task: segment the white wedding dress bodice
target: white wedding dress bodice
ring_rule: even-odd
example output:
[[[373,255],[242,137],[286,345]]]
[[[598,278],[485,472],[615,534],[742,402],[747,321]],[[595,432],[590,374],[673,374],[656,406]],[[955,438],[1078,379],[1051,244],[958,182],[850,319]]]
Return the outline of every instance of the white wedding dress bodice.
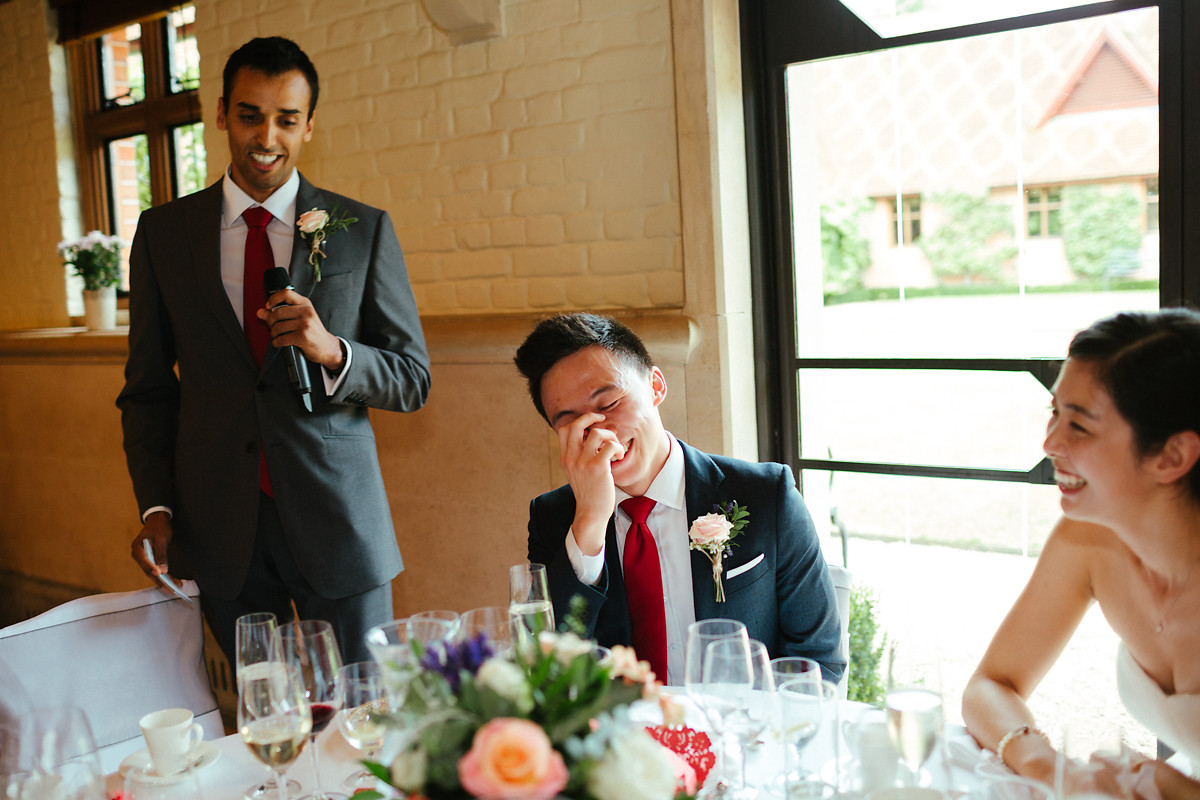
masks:
[[[1171,748],[1186,757],[1192,775],[1200,770],[1200,694],[1181,694],[1167,695],[1133,658],[1123,642],[1118,647],[1117,666],[1117,684],[1120,697],[1128,712]]]

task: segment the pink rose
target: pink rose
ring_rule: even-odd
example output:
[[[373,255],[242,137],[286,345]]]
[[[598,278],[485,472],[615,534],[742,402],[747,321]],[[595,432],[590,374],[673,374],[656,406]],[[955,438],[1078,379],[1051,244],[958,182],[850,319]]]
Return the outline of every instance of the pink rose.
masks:
[[[565,787],[568,779],[568,771],[560,754],[552,748],[550,740],[540,726],[526,720],[511,718],[497,718],[488,722],[476,732],[471,749],[459,762],[458,771],[463,788],[475,797],[491,800],[549,800]]]
[[[301,214],[297,222],[300,231],[305,234],[311,234],[321,229],[328,222],[329,216],[327,211],[314,209]]]
[[[689,536],[694,546],[699,547],[710,545],[721,545],[728,541],[730,537],[729,533],[733,524],[721,513],[710,513],[696,519],[689,530]]]

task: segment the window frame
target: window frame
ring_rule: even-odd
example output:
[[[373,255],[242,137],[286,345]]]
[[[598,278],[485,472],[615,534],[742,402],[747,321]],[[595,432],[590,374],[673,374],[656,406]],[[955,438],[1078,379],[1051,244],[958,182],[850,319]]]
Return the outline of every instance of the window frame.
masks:
[[[163,11],[119,25],[140,24],[145,81],[145,98],[137,103],[106,108],[104,100],[101,34],[66,43],[66,54],[71,93],[82,222],[85,229],[112,232],[116,226],[109,185],[108,146],[110,142],[140,134],[147,136],[150,167],[151,204],[156,206],[175,198],[174,128],[202,122],[198,87],[171,92],[168,13]]]
[[[1109,0],[1071,8],[930,32],[883,39],[835,0],[810,0],[804,3],[780,3],[769,0],[741,0],[740,14],[751,238],[751,271],[760,459],[789,463],[800,477],[801,473],[794,275],[790,225],[792,200],[789,182],[788,122],[785,71],[788,64],[1061,22],[1144,7],[1158,7],[1160,24],[1160,251],[1159,305],[1166,307],[1186,302],[1200,306],[1200,227],[1183,224],[1200,213],[1200,147],[1190,145],[1200,140],[1200,106],[1184,104],[1184,86],[1200,81],[1200,8],[1183,0]]]

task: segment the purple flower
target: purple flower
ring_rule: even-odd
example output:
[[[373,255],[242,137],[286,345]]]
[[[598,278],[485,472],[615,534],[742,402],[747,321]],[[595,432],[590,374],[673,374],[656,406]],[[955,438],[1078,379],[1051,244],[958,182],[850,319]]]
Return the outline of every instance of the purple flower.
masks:
[[[427,670],[439,673],[446,679],[453,691],[457,692],[461,682],[461,673],[465,671],[472,676],[476,674],[481,664],[495,654],[485,634],[479,633],[475,637],[457,644],[451,643],[435,643],[428,646],[421,660],[421,666]]]

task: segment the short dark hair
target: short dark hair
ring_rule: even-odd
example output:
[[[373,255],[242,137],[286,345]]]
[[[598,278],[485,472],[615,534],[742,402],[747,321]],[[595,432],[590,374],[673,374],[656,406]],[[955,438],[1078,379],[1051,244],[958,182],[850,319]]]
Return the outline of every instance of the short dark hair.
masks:
[[[588,347],[599,346],[610,352],[617,358],[647,374],[654,365],[642,341],[626,325],[612,318],[584,312],[557,315],[540,321],[518,349],[514,358],[515,364],[527,381],[529,393],[539,414],[548,420],[540,395],[541,383],[546,373],[562,359]]]
[[[229,111],[229,97],[238,72],[242,69],[249,69],[261,72],[270,77],[275,77],[297,69],[304,75],[310,89],[308,118],[311,119],[316,107],[319,93],[319,79],[314,65],[301,48],[291,40],[281,37],[259,37],[246,42],[228,58],[224,68],[222,98],[225,108]]]
[[[1118,411],[1132,427],[1138,454],[1142,456],[1158,453],[1172,435],[1184,431],[1200,432],[1200,313],[1192,309],[1174,308],[1151,312],[1123,312],[1101,320],[1074,336],[1068,350],[1068,358],[1086,362],[1095,368],[1097,379],[1112,399]],[[1200,466],[1199,462],[1187,476],[1186,486],[1193,500],[1200,501]]]

